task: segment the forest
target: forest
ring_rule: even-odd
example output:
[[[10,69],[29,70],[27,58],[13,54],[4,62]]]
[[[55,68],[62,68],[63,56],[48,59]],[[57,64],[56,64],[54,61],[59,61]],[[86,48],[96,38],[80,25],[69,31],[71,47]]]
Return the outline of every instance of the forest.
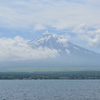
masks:
[[[37,79],[35,80],[40,79],[100,79],[100,71],[74,71],[66,72],[62,71],[64,72],[35,72],[31,73],[27,72],[0,72],[0,80],[11,80],[15,79],[24,80],[28,80]]]

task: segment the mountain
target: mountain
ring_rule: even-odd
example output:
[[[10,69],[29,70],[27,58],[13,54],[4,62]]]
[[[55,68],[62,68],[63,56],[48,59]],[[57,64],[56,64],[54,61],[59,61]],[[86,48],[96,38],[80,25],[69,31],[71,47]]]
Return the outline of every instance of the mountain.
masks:
[[[35,53],[32,54],[35,54],[36,52],[36,57],[39,56],[41,58],[37,59],[37,58],[36,59],[20,60],[10,61],[6,61],[0,62],[1,68],[0,66],[0,71],[4,71],[9,72],[7,71],[14,72],[18,71],[22,72],[26,72],[43,71],[88,71],[97,71],[99,70],[100,72],[100,54],[97,53],[86,49],[76,45],[70,42],[66,39],[66,37],[53,34],[45,34],[40,37],[27,43],[28,45],[27,47],[32,50],[30,51]],[[50,53],[49,56],[46,56],[45,58],[45,54],[48,55],[48,53]],[[42,54],[41,52],[42,50]],[[43,55],[44,57],[42,57]]]
[[[57,50],[57,51],[59,55],[55,58],[47,59],[43,60],[43,58],[40,62],[40,60],[37,61],[39,64],[39,66],[52,67],[62,68],[75,69],[75,68],[78,69],[83,69],[85,70],[90,69],[90,70],[99,68],[100,64],[99,62],[100,56],[100,54],[86,49],[76,45],[68,41],[67,40],[64,36],[59,36],[55,34],[45,34],[40,37],[36,39],[29,42],[28,45],[29,45],[33,48],[37,48],[40,47],[45,48],[45,47],[50,49],[53,50],[53,49]],[[38,64],[36,65],[37,67],[38,65]]]
[[[46,47],[50,49],[54,49],[58,51],[60,55],[61,54],[76,55],[87,55],[91,56],[92,55],[97,56],[95,55],[100,55],[100,54],[97,53],[86,49],[76,45],[68,41],[63,36],[59,36],[55,34],[47,34],[43,35],[40,37],[36,39],[29,42],[28,44],[33,48],[44,47],[42,48]]]

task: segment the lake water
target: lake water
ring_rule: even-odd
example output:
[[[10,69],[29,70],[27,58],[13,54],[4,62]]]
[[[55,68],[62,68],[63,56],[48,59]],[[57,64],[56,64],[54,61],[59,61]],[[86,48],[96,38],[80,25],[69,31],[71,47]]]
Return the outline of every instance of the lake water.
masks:
[[[100,80],[0,80],[0,100],[100,100]]]

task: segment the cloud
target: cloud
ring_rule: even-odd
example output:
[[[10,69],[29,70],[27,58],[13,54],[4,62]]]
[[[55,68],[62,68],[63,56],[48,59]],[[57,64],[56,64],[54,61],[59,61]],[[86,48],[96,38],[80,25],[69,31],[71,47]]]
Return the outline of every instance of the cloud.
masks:
[[[34,30],[43,30],[47,28],[42,25],[42,24],[38,24],[34,26]]]
[[[15,0],[1,0],[0,3],[0,27],[5,29],[6,28],[10,28],[11,30],[15,29],[25,31],[29,31],[33,33],[33,31],[39,31],[43,32],[44,30],[49,30],[53,32],[53,33],[56,32],[56,34],[59,30],[59,34],[61,31],[63,35],[63,31],[67,30],[68,33],[70,30],[70,39],[80,45],[79,40],[83,42],[84,41],[83,45],[85,42],[90,46],[95,47],[99,47],[99,39],[96,38],[99,37],[99,32],[97,32],[100,28],[100,21],[99,23],[100,17],[100,12],[99,14],[100,8],[100,0],[59,0]],[[66,41],[66,39],[60,39],[60,41]],[[95,29],[95,31],[89,30],[89,28],[94,29]],[[74,36],[72,33],[72,29],[75,34]],[[74,39],[79,39],[78,42]],[[95,43],[94,40],[94,39],[96,39]],[[41,31],[42,29],[43,31]]]
[[[73,29],[73,32],[79,34],[83,34],[87,32],[87,28],[85,23],[82,24],[77,26]]]
[[[57,50],[53,49],[38,47],[40,48],[34,49],[32,48],[28,45],[27,44],[28,41],[23,39],[22,37],[17,36],[13,39],[7,38],[0,38],[0,60],[24,60],[35,59],[39,59],[51,57],[52,59],[52,57],[56,57],[58,54]]]
[[[69,36],[67,35],[60,35],[58,38],[57,42],[61,43],[65,43],[65,45],[68,40]]]
[[[97,47],[96,48],[100,47],[100,34],[98,35],[94,35],[96,36],[92,39],[93,38],[89,39],[89,45],[93,47]]]
[[[96,1],[92,0],[83,0],[86,2],[90,4],[96,5],[94,4],[99,5],[100,5],[100,0],[94,0]]]
[[[88,31],[88,33],[91,37],[88,41],[90,46],[98,48],[100,47],[100,29],[99,29],[92,31]]]
[[[25,0],[15,0],[17,1],[12,0],[8,1],[7,0],[4,2],[5,1],[0,1],[0,26],[3,27],[19,29],[30,29],[32,28],[37,30],[41,30],[46,28],[49,26],[53,28],[55,28],[59,30],[64,29],[75,27],[77,25],[83,23],[87,23],[85,24],[89,27],[93,27],[97,28],[100,27],[100,22],[97,20],[100,20],[100,14],[98,13],[100,9],[100,7],[96,7],[91,4],[90,6],[89,2],[88,4],[89,0],[84,2],[87,2],[85,3],[79,3],[79,0],[78,0],[75,2],[72,0],[71,1],[59,0],[58,1],[54,0],[49,1],[45,0]],[[44,26],[45,24],[45,28]]]
[[[73,32],[77,35],[75,36],[79,38],[77,39],[79,39],[82,40],[80,39],[87,41],[88,45],[92,47],[99,48],[100,46],[100,29],[89,31],[87,26],[86,28],[86,24],[82,24],[78,26],[76,26],[73,30]]]
[[[92,31],[88,31],[88,34],[92,36],[95,35],[99,35],[100,33],[100,29],[99,29]]]
[[[47,34],[51,34],[47,31],[43,33],[43,35]]]

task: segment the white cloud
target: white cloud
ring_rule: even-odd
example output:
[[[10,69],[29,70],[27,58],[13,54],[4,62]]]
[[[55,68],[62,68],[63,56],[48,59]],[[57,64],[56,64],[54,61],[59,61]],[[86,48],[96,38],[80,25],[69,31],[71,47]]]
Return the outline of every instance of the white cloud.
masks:
[[[0,60],[24,60],[35,59],[39,59],[51,57],[56,57],[58,54],[57,50],[53,49],[52,50],[48,48],[44,48],[40,47],[36,49],[32,49],[28,44],[27,46],[27,41],[22,38],[18,36],[17,35],[14,39],[0,38]]]
[[[95,4],[100,5],[100,0],[86,0],[84,1],[90,4],[94,4],[95,6]]]
[[[58,40],[57,41],[57,42],[62,43],[66,43],[68,40],[62,36],[59,36]]]
[[[43,35],[47,34],[51,34],[47,31],[43,33]]]
[[[58,38],[57,42],[61,43],[65,43],[65,45],[68,40],[69,37],[70,39],[70,34],[69,36],[66,32],[66,34],[58,36]]]
[[[98,30],[91,31],[87,31],[87,34],[85,36],[85,40],[87,40],[89,45],[89,46],[93,47],[98,48],[100,47],[100,29],[96,29]]]
[[[73,32],[79,34],[83,34],[87,32],[87,28],[85,23],[82,24],[77,26],[73,29]]]
[[[76,26],[73,31],[76,35],[78,38],[78,39],[82,40],[80,39],[87,41],[87,42],[89,46],[97,48],[100,47],[100,29],[95,30],[91,31],[88,31],[88,27],[86,27],[86,24],[81,24],[80,26]]]
[[[100,33],[100,29],[99,29],[92,31],[88,31],[88,34],[92,36],[93,35],[99,35]]]
[[[89,27],[100,27],[100,22],[97,20],[100,20],[100,14],[98,13],[100,9],[100,7],[98,7],[98,9],[94,6],[89,4],[88,1],[84,1],[87,2],[83,4],[81,3],[75,2],[71,2],[63,0],[54,1],[54,0],[49,1],[45,0],[28,0],[30,1],[23,0],[19,0],[13,1],[15,0],[11,0],[8,2],[9,1],[4,2],[0,1],[0,26],[2,27],[17,28],[17,29],[21,28],[28,29],[34,27],[35,29],[39,29],[41,30],[45,28],[46,28],[46,26],[54,27],[57,29],[63,29],[70,28],[82,23],[87,23],[85,24]],[[43,26],[44,24],[45,26],[45,27]],[[39,24],[40,23],[42,24]]]
[[[0,27],[2,27],[14,29],[19,29],[30,30],[32,33],[34,29],[35,31],[40,30],[48,30],[49,27],[51,30],[51,31],[56,28],[56,29],[62,31],[60,30],[66,29],[73,30],[74,33],[78,33],[76,37],[80,40],[84,40],[86,42],[91,46],[96,47],[100,47],[99,44],[99,39],[96,38],[99,37],[100,21],[99,23],[100,17],[100,0],[8,0],[1,0],[0,3]],[[88,31],[88,28],[98,29],[95,31]],[[59,41],[64,42],[66,41],[66,38],[62,38],[64,39],[59,39]],[[77,41],[75,37],[76,36],[71,35],[71,41],[73,37],[75,41]],[[94,43],[94,39],[96,39],[95,41]],[[0,52],[1,54],[2,52],[2,51]],[[74,31],[73,29],[74,27]],[[56,36],[55,34],[54,36]],[[95,46],[94,44],[95,42]],[[71,34],[71,31],[70,32]]]
[[[96,36],[92,39],[91,37],[88,41],[90,46],[92,47],[96,47],[96,48],[100,47],[100,33],[99,35],[94,35]]]
[[[34,26],[34,30],[42,30],[46,29],[42,24],[38,24]]]

